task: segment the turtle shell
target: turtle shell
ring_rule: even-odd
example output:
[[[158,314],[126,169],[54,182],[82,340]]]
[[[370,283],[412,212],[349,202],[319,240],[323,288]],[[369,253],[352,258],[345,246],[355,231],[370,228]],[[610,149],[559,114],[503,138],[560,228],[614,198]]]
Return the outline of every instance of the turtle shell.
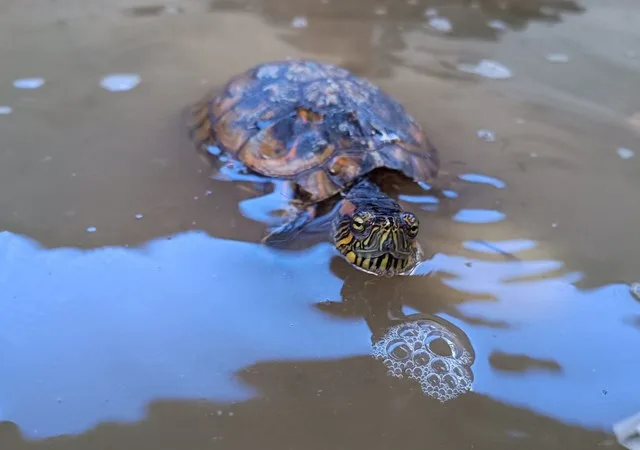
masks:
[[[336,66],[313,61],[292,59],[257,65],[231,79],[220,94],[204,98],[194,107],[191,125],[192,137],[202,145],[212,145],[240,161],[251,170],[265,176],[293,180],[311,201],[320,201],[332,196],[372,170],[381,167],[396,170],[417,181],[426,181],[436,176],[439,166],[438,155],[413,117],[396,101],[372,83]]]

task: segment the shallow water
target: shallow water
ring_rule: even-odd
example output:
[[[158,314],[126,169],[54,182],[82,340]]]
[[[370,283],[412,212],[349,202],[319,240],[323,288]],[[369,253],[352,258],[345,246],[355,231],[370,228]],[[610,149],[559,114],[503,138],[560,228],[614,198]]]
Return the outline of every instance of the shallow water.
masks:
[[[0,207],[0,449],[203,448],[415,448],[619,448],[612,431],[613,424],[640,411],[637,349],[640,344],[640,302],[629,289],[639,279],[640,99],[636,93],[640,58],[640,18],[635,1],[468,1],[202,0],[151,4],[134,0],[36,3],[8,0],[0,6]],[[283,203],[283,187],[249,175],[239,180],[228,168],[218,172],[195,152],[180,121],[183,109],[207,91],[255,63],[289,56],[311,57],[341,65],[379,84],[408,108],[440,150],[447,196],[441,200],[406,182],[397,186],[400,202],[421,217],[421,244],[430,257],[412,277],[391,281],[373,280],[348,266],[323,239],[307,242],[290,251],[266,248],[258,242]],[[472,380],[473,389],[443,403],[428,394],[427,372],[401,378],[387,373],[386,360],[373,355],[387,348],[403,365],[421,360],[407,345],[421,332],[434,336],[444,327],[450,346],[473,353],[472,364],[459,373]],[[451,373],[460,362],[451,355],[440,358]],[[428,322],[420,331],[409,327]]]

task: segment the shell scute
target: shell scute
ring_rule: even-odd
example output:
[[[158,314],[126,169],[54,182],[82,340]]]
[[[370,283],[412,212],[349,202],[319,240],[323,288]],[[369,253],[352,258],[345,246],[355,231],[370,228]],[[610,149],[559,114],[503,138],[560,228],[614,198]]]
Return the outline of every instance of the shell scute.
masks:
[[[269,176],[285,178],[295,177],[302,172],[323,164],[327,161],[336,150],[334,146],[329,143],[323,131],[322,126],[309,122],[301,124],[292,120],[282,120],[270,127],[264,129],[249,139],[240,151],[239,158],[252,169]]]
[[[294,61],[286,68],[284,76],[289,81],[296,83],[305,83],[326,78],[327,76],[321,65],[312,61]]]

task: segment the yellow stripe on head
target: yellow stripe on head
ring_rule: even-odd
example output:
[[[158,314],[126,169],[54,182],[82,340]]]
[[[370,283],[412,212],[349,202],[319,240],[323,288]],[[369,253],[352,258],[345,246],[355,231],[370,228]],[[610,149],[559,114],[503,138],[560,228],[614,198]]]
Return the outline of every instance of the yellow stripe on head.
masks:
[[[336,246],[340,247],[346,245],[350,244],[353,240],[353,235],[350,233],[345,237],[336,242]]]

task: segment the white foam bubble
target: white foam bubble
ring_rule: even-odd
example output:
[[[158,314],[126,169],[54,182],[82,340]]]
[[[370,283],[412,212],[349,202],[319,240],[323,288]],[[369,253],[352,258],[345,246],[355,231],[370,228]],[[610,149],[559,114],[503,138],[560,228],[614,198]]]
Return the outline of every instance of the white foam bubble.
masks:
[[[627,148],[622,147],[617,149],[617,152],[620,158],[624,159],[628,159],[632,158],[635,154],[636,153],[632,150]]]
[[[507,30],[507,25],[505,22],[495,19],[497,20],[491,20],[487,22],[487,26],[494,29],[499,30]]]
[[[22,79],[18,79],[14,80],[13,84],[15,88],[22,89],[36,89],[41,87],[45,84],[45,80],[42,78],[24,78]]]
[[[6,106],[2,105],[4,106],[0,106],[0,115],[7,115],[11,114],[13,110],[12,109],[10,106]]]
[[[468,73],[472,73],[486,78],[495,79],[507,79],[513,77],[512,72],[509,68],[502,64],[492,60],[484,59],[475,64],[476,65],[464,63],[457,66],[458,70]]]
[[[100,86],[106,90],[113,92],[129,91],[137,86],[141,82],[141,77],[136,74],[120,73],[118,74],[111,74],[106,76],[102,78],[100,82]]]
[[[428,17],[435,17],[438,15],[438,11],[434,8],[429,8],[425,10],[425,16]]]
[[[305,28],[308,26],[308,22],[306,17],[302,16],[296,16],[298,17],[294,17],[290,25],[294,28]]]
[[[388,370],[389,375],[400,378],[408,378],[418,382],[425,394],[442,402],[446,402],[472,390],[473,378],[471,367],[475,359],[468,349],[461,344],[461,339],[439,322],[428,320],[421,320],[417,322],[408,322],[391,327],[384,337],[373,344],[372,354],[377,360],[382,360]],[[442,348],[438,350],[438,343]]]
[[[384,6],[379,6],[374,9],[374,14],[379,15],[386,15],[387,13],[387,8]]]
[[[450,21],[450,20],[445,17],[432,17],[429,21],[429,25],[433,28],[443,32],[448,32],[452,30],[452,25]]]
[[[477,131],[477,136],[481,139],[487,142],[495,142],[496,138],[495,133],[490,130],[484,129],[482,129]]]

